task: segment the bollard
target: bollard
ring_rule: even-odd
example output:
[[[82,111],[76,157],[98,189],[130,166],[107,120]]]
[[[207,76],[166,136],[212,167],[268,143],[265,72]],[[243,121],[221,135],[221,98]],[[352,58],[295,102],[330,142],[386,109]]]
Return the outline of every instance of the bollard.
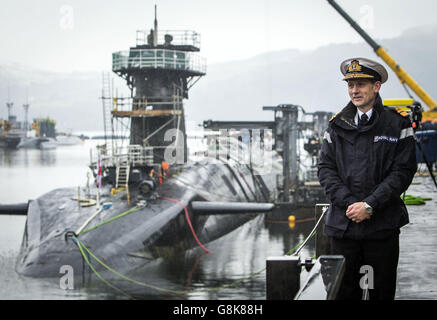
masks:
[[[326,215],[328,213],[324,213],[326,214],[320,222],[316,230],[315,242],[316,252],[316,259],[323,255],[329,255],[331,250],[329,238],[323,232]],[[323,210],[325,207],[329,207],[329,204],[316,204],[315,209],[315,221],[317,222],[322,214]]]
[[[266,300],[293,300],[300,288],[300,276],[301,268],[299,256],[280,256],[278,257],[269,257],[266,261]]]

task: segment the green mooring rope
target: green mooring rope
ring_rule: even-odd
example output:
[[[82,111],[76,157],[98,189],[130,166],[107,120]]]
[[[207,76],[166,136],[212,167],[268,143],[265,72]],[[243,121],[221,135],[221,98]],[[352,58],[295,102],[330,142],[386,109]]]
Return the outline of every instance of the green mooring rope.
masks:
[[[107,265],[90,251],[78,238],[78,236],[94,230],[104,225],[119,219],[129,214],[140,210],[142,207],[136,206],[120,214],[102,222],[88,229],[81,231],[79,234],[72,237],[73,242],[76,244],[84,260],[96,276],[104,283],[108,286],[132,299],[133,297],[109,282],[96,270],[89,260],[85,252],[87,253],[96,261],[107,270],[125,280],[134,284],[170,294],[179,295],[185,295],[195,293],[210,293],[222,290],[223,289],[234,286],[250,279],[258,275],[266,270],[266,266],[260,270],[253,273],[248,276],[235,281],[229,284],[225,284],[218,287],[206,289],[192,290],[193,291],[185,290],[176,290],[166,289],[130,278],[118,272]],[[305,239],[288,251],[285,256],[291,255],[308,239]],[[306,238],[312,238],[316,233],[315,231]]]
[[[235,281],[229,284],[225,284],[221,286],[207,289],[191,290],[176,290],[166,289],[133,279],[122,274],[111,268],[96,256],[75,236],[72,237],[74,243],[78,246],[80,252],[84,260],[96,276],[105,284],[115,290],[125,295],[131,299],[135,299],[131,295],[118,288],[103,277],[94,267],[89,260],[85,253],[85,251],[95,260],[108,271],[129,282],[165,293],[177,295],[184,295],[196,293],[210,293],[219,291],[226,288],[234,286],[250,279],[260,274],[266,270],[266,267],[263,268],[253,273],[248,276]],[[304,240],[288,251],[285,255],[287,256],[293,254],[305,240]],[[116,217],[124,216],[128,213],[126,212]],[[91,231],[92,230],[84,230],[81,234]],[[97,226],[89,229],[95,230]],[[315,232],[309,236],[314,237]],[[105,223],[111,222],[109,220]],[[116,219],[112,219],[113,222]],[[103,223],[99,225],[106,224]]]
[[[129,214],[137,211],[141,209],[143,207],[134,207],[120,214],[102,222],[102,223],[96,225],[88,229],[82,231],[78,234],[84,234],[96,229],[108,223],[112,222]]]

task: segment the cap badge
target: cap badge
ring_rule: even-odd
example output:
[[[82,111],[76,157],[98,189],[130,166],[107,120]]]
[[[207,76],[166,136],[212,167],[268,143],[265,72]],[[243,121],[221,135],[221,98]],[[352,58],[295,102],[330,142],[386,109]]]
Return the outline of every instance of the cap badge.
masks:
[[[351,63],[351,64],[348,69],[349,74],[351,72],[360,72],[362,71],[362,67],[359,63],[358,60],[353,60]]]

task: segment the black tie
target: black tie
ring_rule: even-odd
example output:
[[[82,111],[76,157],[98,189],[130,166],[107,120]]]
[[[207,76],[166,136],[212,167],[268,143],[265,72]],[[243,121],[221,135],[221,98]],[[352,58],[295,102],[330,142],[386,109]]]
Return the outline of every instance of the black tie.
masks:
[[[360,117],[358,126],[361,127],[366,125],[369,119],[367,115],[366,114],[362,114],[361,119]]]

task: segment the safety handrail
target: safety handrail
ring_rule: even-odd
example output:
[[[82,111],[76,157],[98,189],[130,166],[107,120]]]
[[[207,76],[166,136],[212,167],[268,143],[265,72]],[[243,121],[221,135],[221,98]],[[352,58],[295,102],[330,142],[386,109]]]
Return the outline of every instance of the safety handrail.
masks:
[[[201,56],[188,52],[178,50],[156,49],[132,49],[128,51],[119,51],[112,54],[112,71],[120,71],[124,69],[139,68],[161,68],[192,71],[202,73],[206,73],[206,60]]]

